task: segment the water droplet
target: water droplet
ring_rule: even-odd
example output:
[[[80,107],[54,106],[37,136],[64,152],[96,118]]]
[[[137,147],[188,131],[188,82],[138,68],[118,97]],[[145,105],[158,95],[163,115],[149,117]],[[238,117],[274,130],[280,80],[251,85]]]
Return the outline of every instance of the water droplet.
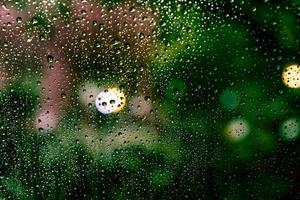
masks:
[[[115,104],[116,101],[114,100],[110,100],[110,104]]]
[[[54,59],[55,58],[51,55],[48,55],[47,57],[47,61],[50,63],[52,63]]]
[[[99,26],[99,30],[102,31],[105,29],[105,25],[102,23],[100,23]]]
[[[17,17],[16,19],[17,23],[21,23],[22,22],[22,18],[21,17]]]

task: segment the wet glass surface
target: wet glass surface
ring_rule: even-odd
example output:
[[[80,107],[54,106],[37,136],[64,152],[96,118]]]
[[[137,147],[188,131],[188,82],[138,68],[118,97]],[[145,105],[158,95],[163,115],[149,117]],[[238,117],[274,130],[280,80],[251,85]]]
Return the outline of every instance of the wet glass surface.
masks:
[[[300,0],[269,0],[259,1],[223,0],[32,0],[0,0],[0,15],[0,199],[200,199],[245,200],[298,199],[300,191],[300,142]]]

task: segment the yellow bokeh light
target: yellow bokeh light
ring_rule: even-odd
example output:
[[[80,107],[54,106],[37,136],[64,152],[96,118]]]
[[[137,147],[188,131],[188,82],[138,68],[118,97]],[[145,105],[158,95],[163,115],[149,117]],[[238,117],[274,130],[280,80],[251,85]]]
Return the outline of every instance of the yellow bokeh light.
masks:
[[[282,73],[282,78],[283,82],[287,87],[292,88],[300,88],[300,65],[294,64],[292,65],[290,65],[285,68]]]
[[[236,119],[232,120],[226,125],[225,130],[225,134],[229,140],[234,141],[239,141],[243,139],[248,135],[250,131],[250,127],[247,121],[243,119]]]

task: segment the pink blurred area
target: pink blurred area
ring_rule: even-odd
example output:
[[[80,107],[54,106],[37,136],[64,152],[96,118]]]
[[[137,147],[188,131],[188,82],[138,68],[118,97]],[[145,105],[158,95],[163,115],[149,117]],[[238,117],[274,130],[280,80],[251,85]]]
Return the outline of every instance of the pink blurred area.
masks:
[[[156,19],[153,11],[149,8],[142,7],[133,2],[123,3],[112,9],[102,5],[88,1],[75,1],[70,4],[72,12],[71,19],[67,20],[61,16],[50,22],[49,34],[41,42],[40,32],[33,28],[28,28],[28,21],[32,20],[35,15],[36,11],[34,6],[30,6],[20,10],[8,5],[0,7],[0,24],[2,28],[0,31],[0,42],[6,44],[1,48],[0,55],[0,88],[4,88],[8,81],[12,81],[15,74],[22,72],[22,66],[28,62],[33,63],[40,68],[42,74],[41,87],[41,104],[37,114],[34,126],[40,129],[48,130],[56,127],[63,112],[64,108],[73,92],[72,87],[75,83],[81,81],[74,78],[79,76],[73,76],[78,66],[72,57],[77,57],[83,54],[93,59],[101,59],[107,62],[113,60],[117,57],[124,57],[124,60],[142,63],[149,51],[156,36]],[[120,56],[116,50],[121,50]]]

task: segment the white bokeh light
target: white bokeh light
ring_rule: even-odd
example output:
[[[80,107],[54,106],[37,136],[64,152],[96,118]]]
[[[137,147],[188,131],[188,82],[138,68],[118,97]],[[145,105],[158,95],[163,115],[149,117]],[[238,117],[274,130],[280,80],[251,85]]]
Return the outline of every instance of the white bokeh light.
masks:
[[[104,114],[108,114],[120,112],[125,106],[126,98],[124,93],[118,88],[110,88],[103,91],[102,91],[97,95],[95,103],[98,111]]]

